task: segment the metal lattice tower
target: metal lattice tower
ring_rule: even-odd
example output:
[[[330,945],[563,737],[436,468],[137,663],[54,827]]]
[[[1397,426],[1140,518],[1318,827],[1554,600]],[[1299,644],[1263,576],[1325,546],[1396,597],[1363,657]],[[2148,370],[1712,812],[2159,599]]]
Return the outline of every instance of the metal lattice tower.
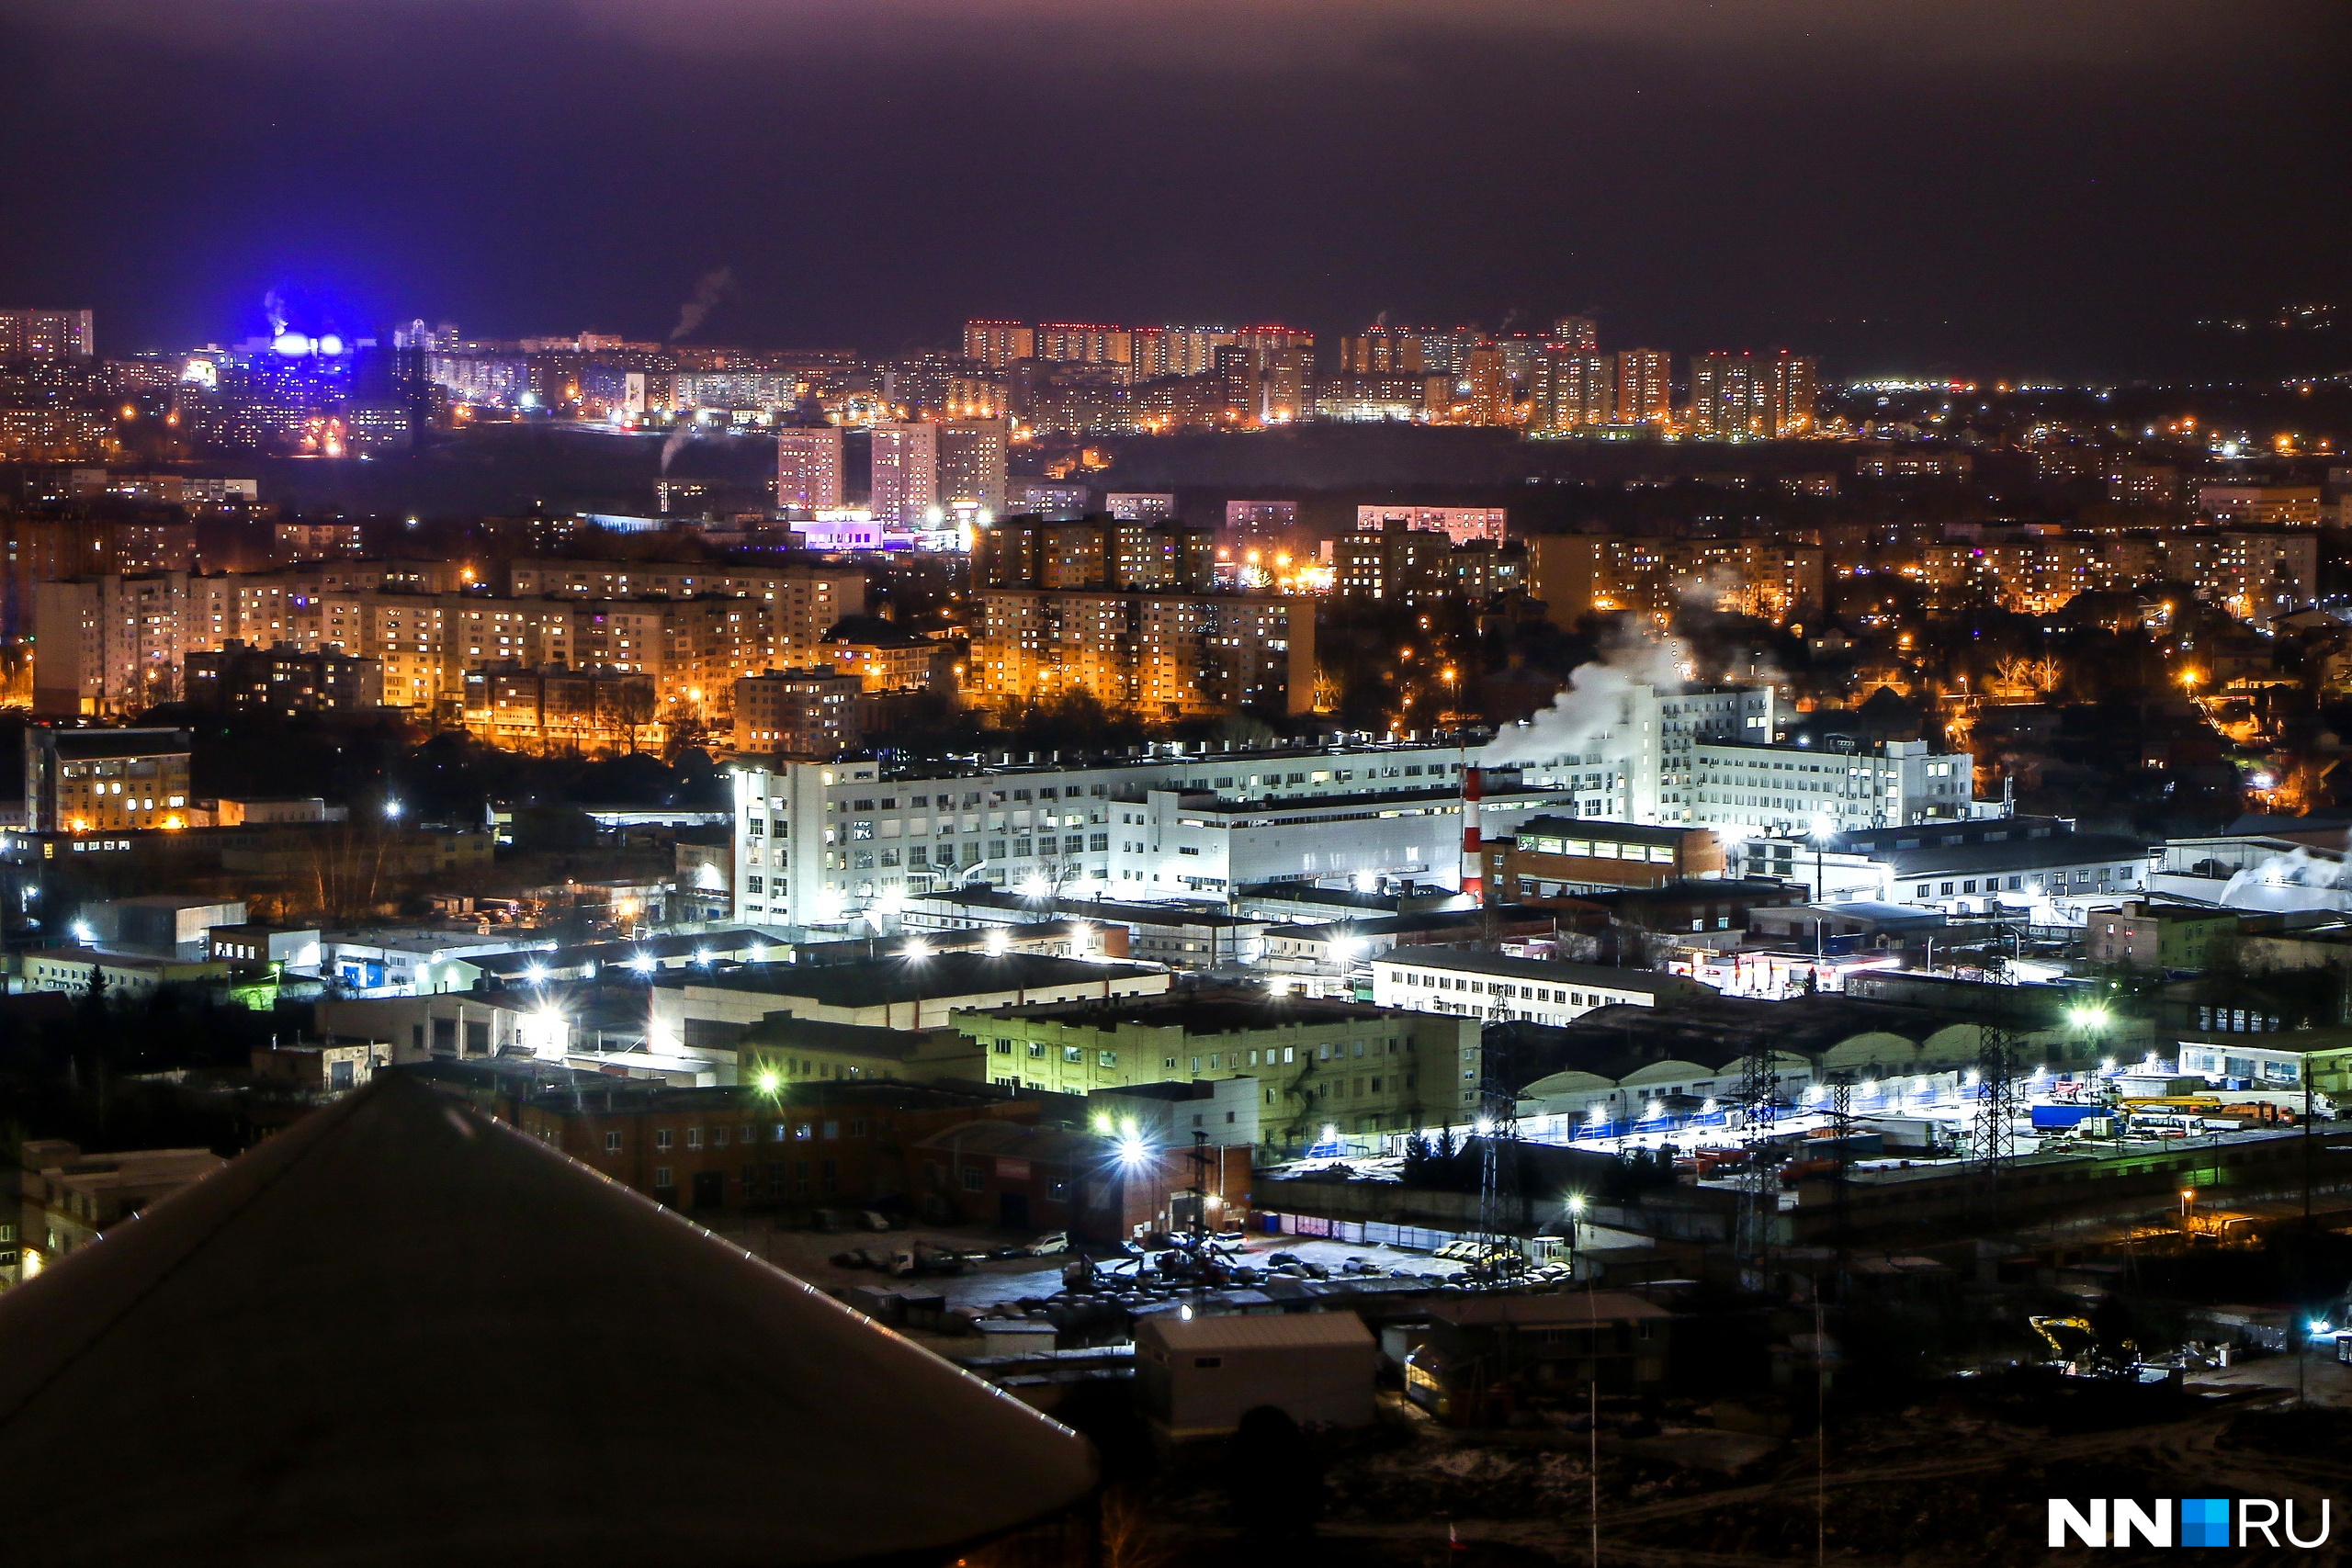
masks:
[[[1771,1225],[1778,1208],[1777,1192],[1764,1161],[1764,1142],[1777,1122],[1777,1055],[1769,1041],[1758,1040],[1743,1058],[1741,1099],[1747,1123],[1750,1158],[1742,1183],[1735,1252],[1750,1280],[1760,1280],[1760,1264],[1769,1248]]]
[[[1971,1162],[1986,1175],[1997,1175],[2007,1168],[2015,1158],[2014,1122],[2020,1109],[2017,1042],[2010,1031],[1995,1029],[1984,1032],[1977,1065],[1981,1093],[1972,1129]]]
[[[1478,1227],[1481,1245],[1490,1258],[1513,1243],[1509,1223],[1517,1201],[1516,1096],[1503,1089],[1494,1069],[1495,1051],[1482,1050],[1478,1119],[1481,1160]]]

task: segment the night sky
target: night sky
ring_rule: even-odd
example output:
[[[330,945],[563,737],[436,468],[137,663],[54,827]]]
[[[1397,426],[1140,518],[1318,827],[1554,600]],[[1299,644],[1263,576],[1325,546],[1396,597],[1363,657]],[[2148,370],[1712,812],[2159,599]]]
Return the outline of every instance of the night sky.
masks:
[[[741,282],[703,339],[888,352],[950,342],[966,314],[1128,321],[1282,320],[1336,333],[1376,315],[1431,325],[1598,314],[1607,346],[1799,346],[1822,353],[1834,375],[1947,369],[1987,376],[2183,374],[2270,352],[2310,369],[2352,367],[2352,331],[2253,344],[2191,329],[2196,320],[2352,295],[2352,27],[2341,4],[1959,3],[1206,0],[1152,6],[1078,0],[15,0],[0,21],[0,304],[94,306],[104,353],[228,340],[259,330],[261,294],[278,286],[345,331],[419,314],[486,336],[597,329],[662,336],[700,274],[727,265]]]

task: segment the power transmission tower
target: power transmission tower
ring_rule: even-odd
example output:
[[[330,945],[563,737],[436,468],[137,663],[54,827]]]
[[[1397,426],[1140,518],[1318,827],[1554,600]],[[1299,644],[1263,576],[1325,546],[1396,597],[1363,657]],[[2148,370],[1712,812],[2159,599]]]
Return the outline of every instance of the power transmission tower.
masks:
[[[1852,1109],[1854,1083],[1852,1073],[1840,1070],[1830,1078],[1831,1118],[1837,1167],[1835,1194],[1836,1235],[1839,1253],[1840,1275],[1844,1272],[1844,1249],[1849,1242],[1849,1177],[1854,1129]]]
[[[1478,1229],[1483,1258],[1493,1278],[1503,1279],[1515,1272],[1520,1262],[1512,1224],[1517,1210],[1518,1164],[1516,1142],[1516,1096],[1503,1088],[1494,1065],[1498,1053],[1488,1049],[1481,1051],[1481,1076],[1477,1127],[1480,1136],[1480,1183]]]
[[[1777,1122],[1777,1055],[1769,1040],[1758,1039],[1743,1058],[1741,1098],[1748,1135],[1749,1159],[1742,1179],[1735,1251],[1744,1282],[1760,1286],[1772,1226],[1778,1209],[1778,1195],[1765,1158],[1766,1142]]]
[[[2015,1158],[2014,1122],[2020,1108],[2020,1089],[2018,1078],[2018,1049],[2015,1035],[2007,1029],[1989,1029],[1984,1034],[1977,1066],[1980,1097],[1973,1126],[1971,1159],[1982,1173],[1995,1178],[2008,1168]]]

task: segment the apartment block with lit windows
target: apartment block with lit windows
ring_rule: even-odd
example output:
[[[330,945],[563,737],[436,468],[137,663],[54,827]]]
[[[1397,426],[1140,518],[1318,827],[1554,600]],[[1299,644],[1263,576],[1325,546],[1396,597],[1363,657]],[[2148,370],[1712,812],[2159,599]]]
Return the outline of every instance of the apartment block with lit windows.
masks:
[[[805,670],[769,670],[738,679],[733,690],[733,741],[736,751],[830,757],[856,748],[861,740],[856,699],[863,687],[857,675],[839,670],[808,669]]]
[[[39,724],[28,727],[25,737],[26,828],[28,832],[98,832],[175,828],[185,825],[189,789],[190,738],[187,731],[157,728],[59,731]]]
[[[1260,705],[1295,714],[1313,710],[1315,601],[1303,597],[1004,589],[980,590],[984,631],[973,646],[971,690],[981,702],[1007,706],[1082,692],[1112,707],[1131,707],[1161,717],[1206,716]]]

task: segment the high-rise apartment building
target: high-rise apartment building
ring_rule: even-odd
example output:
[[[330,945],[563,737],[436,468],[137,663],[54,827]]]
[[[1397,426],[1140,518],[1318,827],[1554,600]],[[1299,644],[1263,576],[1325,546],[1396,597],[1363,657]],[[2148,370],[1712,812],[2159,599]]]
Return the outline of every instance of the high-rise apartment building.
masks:
[[[1009,428],[1006,421],[1000,418],[949,418],[937,423],[937,499],[944,505],[968,504],[993,517],[1006,512]]]
[[[872,477],[870,507],[876,521],[888,526],[908,527],[925,522],[933,509],[940,504],[938,424],[917,423],[876,423],[872,431]]]
[[[777,507],[805,510],[839,508],[843,502],[843,432],[838,425],[783,426],[777,432],[778,464],[775,500]]]
[[[1255,705],[1293,714],[1312,712],[1315,688],[1314,640],[1316,600],[1303,596],[1134,592],[1102,590],[979,589],[983,628],[972,649],[973,691],[980,701],[1011,706],[1083,693],[1111,707],[1133,709],[1159,718],[1202,716]]]
[[[1095,323],[1046,322],[1035,328],[1036,358],[1050,362],[1114,367],[1132,378],[1133,364],[1133,332],[1128,328]]]
[[[865,611],[863,570],[828,564],[725,566],[537,560],[514,563],[510,596],[468,592],[454,563],[321,562],[288,571],[200,575],[179,571],[86,577],[37,585],[32,621],[35,711],[62,716],[130,714],[183,695],[178,680],[189,656],[239,642],[311,652],[326,649],[380,661],[382,703],[424,713],[453,709],[464,694],[466,672],[489,663],[559,664],[652,676],[662,703],[688,701],[722,713],[732,682],[742,674],[816,659],[831,627]]]
[[[1278,326],[1238,329],[1232,343],[1214,350],[1215,372],[1222,380],[1227,422],[1243,425],[1267,425],[1289,423],[1305,416],[1311,408],[1313,334]]]
[[[1816,365],[1813,359],[1782,351],[1763,359],[1746,352],[1693,355],[1690,363],[1690,434],[1721,439],[1782,438],[1808,434],[1815,428],[1817,389]]]
[[[1583,427],[1611,423],[1614,416],[1617,387],[1616,365],[1612,357],[1585,351],[1546,346],[1531,360],[1532,414],[1529,426],[1531,434],[1566,434]]]
[[[1460,374],[1467,369],[1470,352],[1485,338],[1465,329],[1443,330],[1374,324],[1361,336],[1341,338],[1340,359],[1341,371],[1352,374]]]
[[[1207,375],[1216,369],[1216,351],[1238,341],[1236,330],[1228,326],[1211,324],[1169,324],[1158,329],[1162,367],[1159,375],[1182,377]]]
[[[1780,439],[1811,434],[1816,427],[1817,363],[1812,357],[1797,355],[1783,349],[1765,364],[1770,384],[1772,434]]]
[[[1512,402],[1505,358],[1499,346],[1484,343],[1471,351],[1466,372],[1467,400],[1464,412],[1469,423],[1492,426],[1511,423]]]
[[[1114,491],[1105,496],[1105,509],[1112,518],[1130,522],[1162,522],[1174,520],[1177,513],[1177,500],[1173,492]]]
[[[0,360],[21,358],[92,358],[95,355],[94,313],[87,310],[53,310],[34,309],[0,309]]]
[[[1691,435],[1717,439],[1760,439],[1771,434],[1770,378],[1751,354],[1717,352],[1694,355],[1690,357],[1689,425]]]
[[[734,743],[737,751],[831,757],[858,746],[861,737],[856,704],[863,684],[858,675],[828,667],[794,670],[768,670],[736,682],[733,705]]]
[[[1622,424],[1663,424],[1670,412],[1670,364],[1668,353],[1645,347],[1622,350],[1615,356],[1617,381],[1614,418]]]
[[[999,371],[1016,361],[1035,356],[1035,328],[1023,323],[1001,321],[975,320],[964,323],[962,344],[963,357]]]
[[[1589,355],[1598,353],[1598,325],[1592,319],[1579,316],[1564,316],[1556,320],[1551,336],[1551,342],[1571,351]]]
[[[1358,531],[1432,531],[1445,534],[1451,542],[1457,545],[1481,539],[1500,543],[1506,536],[1507,507],[1396,505],[1373,503],[1358,505],[1356,525]]]

